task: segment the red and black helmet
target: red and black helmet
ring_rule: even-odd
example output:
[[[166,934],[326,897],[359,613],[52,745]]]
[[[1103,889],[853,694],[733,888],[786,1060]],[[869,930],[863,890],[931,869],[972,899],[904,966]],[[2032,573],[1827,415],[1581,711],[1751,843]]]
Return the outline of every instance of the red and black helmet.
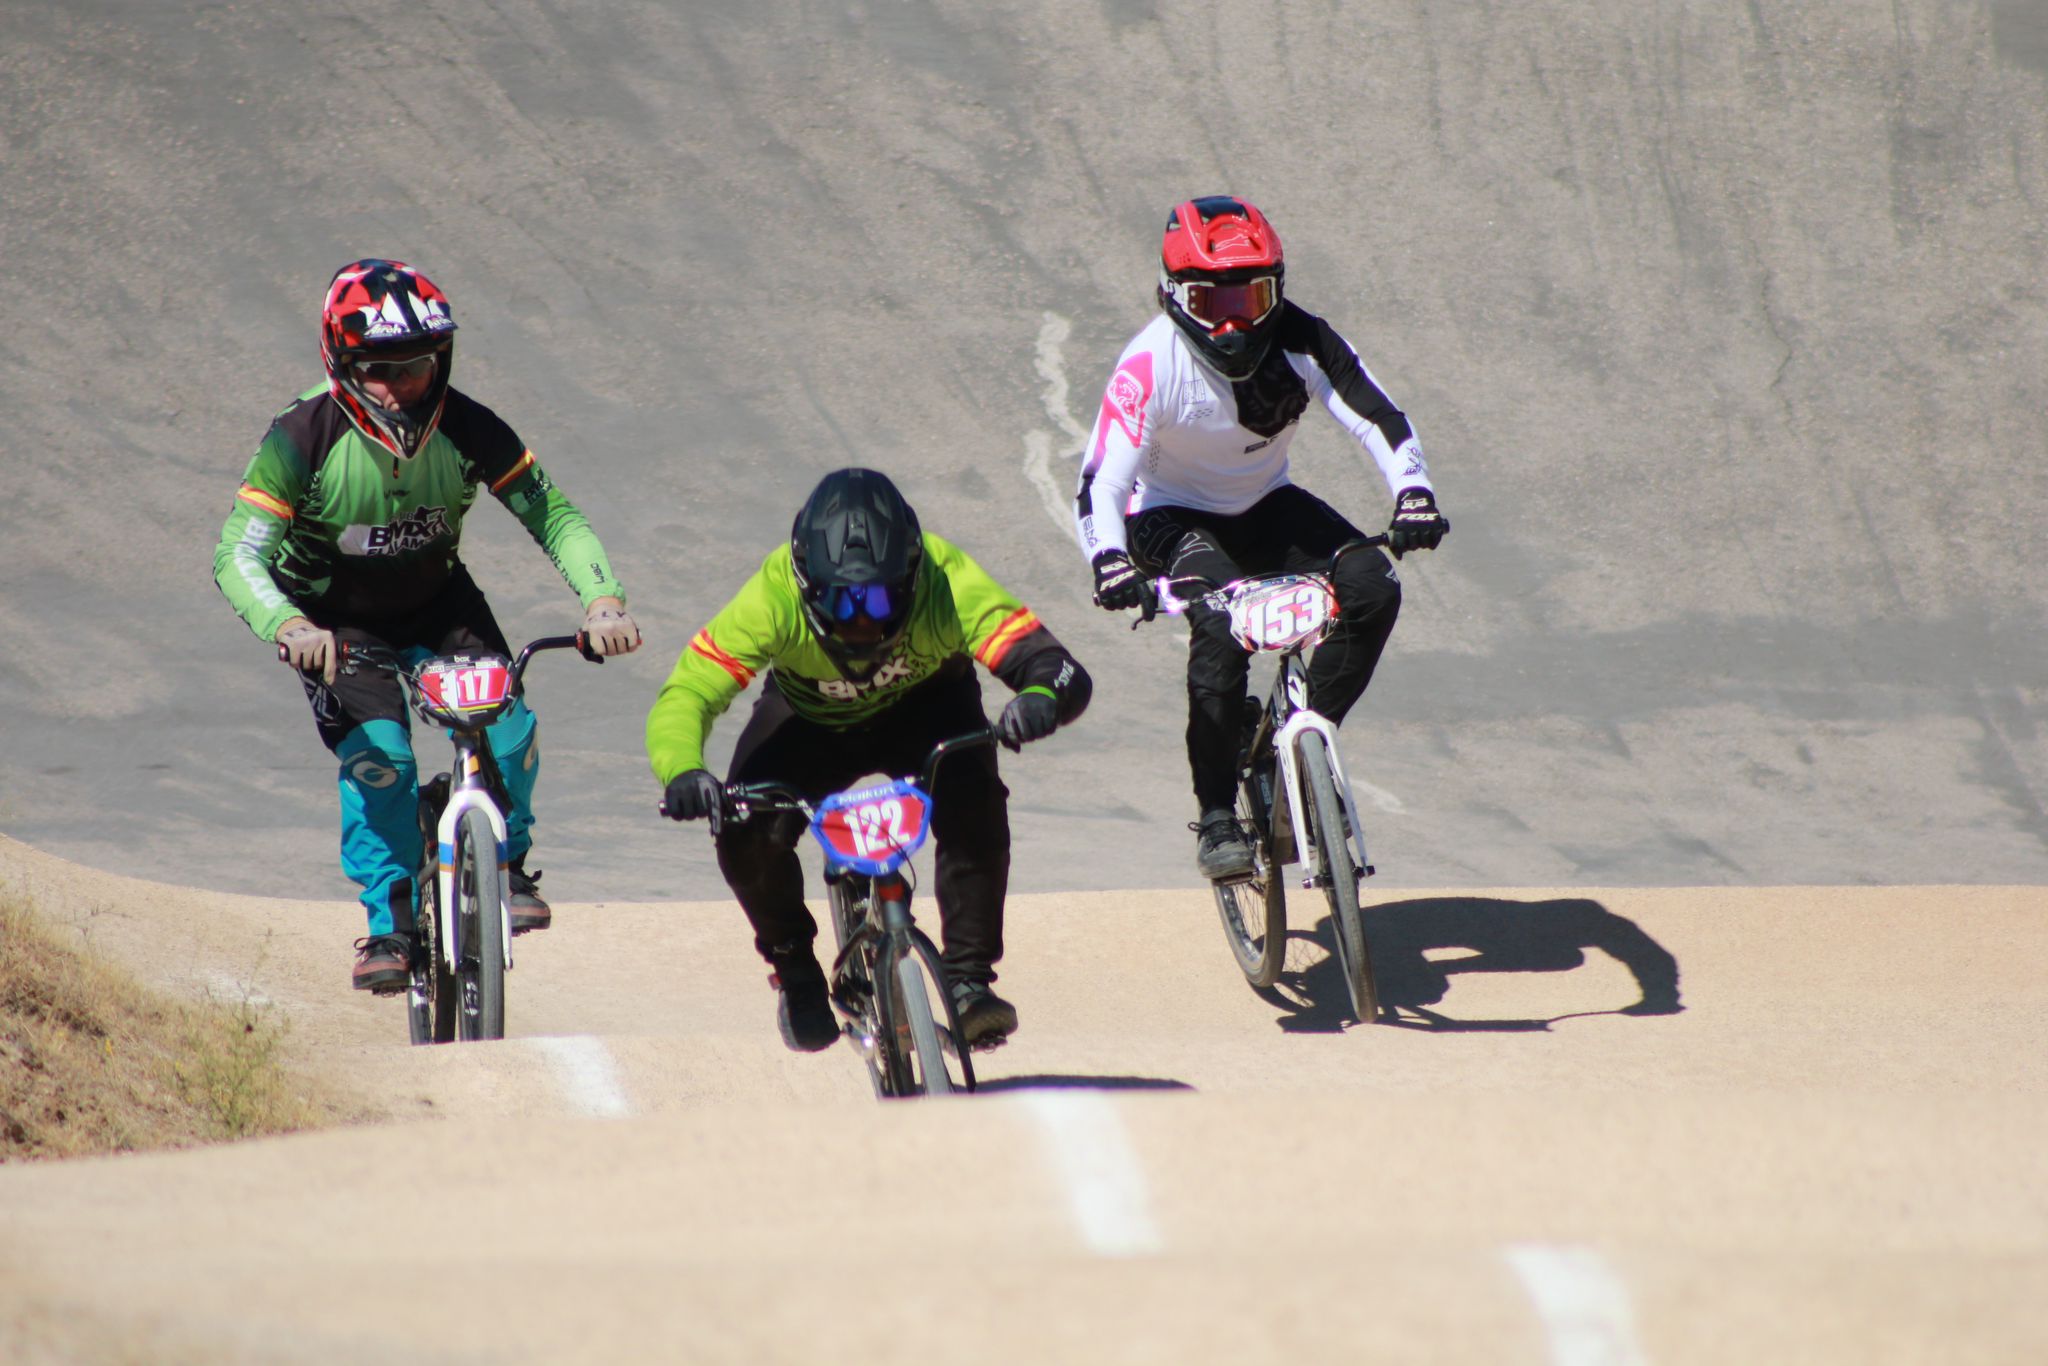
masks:
[[[1279,236],[1256,206],[1232,196],[1209,196],[1178,204],[1169,214],[1164,234],[1158,302],[1207,361],[1227,379],[1246,379],[1263,359],[1282,311],[1284,258]]]
[[[452,335],[456,327],[446,295],[422,274],[402,262],[371,258],[354,261],[337,271],[328,288],[322,310],[321,352],[333,395],[363,434],[405,459],[415,454],[436,429],[444,405],[452,367]],[[401,373],[408,365],[431,364],[431,378],[422,396],[390,409],[372,398],[362,386],[382,366]]]

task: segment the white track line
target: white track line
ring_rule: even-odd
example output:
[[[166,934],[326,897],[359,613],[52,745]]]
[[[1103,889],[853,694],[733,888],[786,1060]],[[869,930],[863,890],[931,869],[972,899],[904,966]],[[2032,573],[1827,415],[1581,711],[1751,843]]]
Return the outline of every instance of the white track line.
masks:
[[[1548,1332],[1552,1361],[1558,1366],[1646,1366],[1647,1360],[1637,1344],[1631,1305],[1625,1287],[1601,1257],[1591,1248],[1527,1243],[1508,1246],[1502,1253],[1530,1296]]]
[[[1151,1215],[1144,1174],[1113,1102],[1100,1092],[1076,1089],[1027,1092],[1022,1099],[1044,1137],[1047,1152],[1057,1172],[1080,1235],[1090,1250],[1103,1257],[1133,1257],[1158,1254],[1165,1245]]]
[[[1071,322],[1058,314],[1045,312],[1037,342],[1035,368],[1045,384],[1042,402],[1057,431],[1035,429],[1025,434],[1024,471],[1037,490],[1047,514],[1062,532],[1079,543],[1072,502],[1073,472],[1062,469],[1060,477],[1054,475],[1055,446],[1063,441],[1068,450],[1078,452],[1085,446],[1089,435],[1068,410],[1068,386],[1061,347],[1071,333]]]
[[[600,1118],[621,1118],[631,1113],[614,1060],[601,1040],[590,1036],[537,1037],[530,1042],[548,1058],[567,1100],[580,1113]]]

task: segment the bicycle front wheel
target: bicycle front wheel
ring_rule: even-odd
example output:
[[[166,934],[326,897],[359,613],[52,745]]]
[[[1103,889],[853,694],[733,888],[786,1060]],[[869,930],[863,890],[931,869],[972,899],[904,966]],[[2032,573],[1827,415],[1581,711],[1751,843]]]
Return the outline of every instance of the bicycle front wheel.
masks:
[[[1330,908],[1338,960],[1359,1022],[1376,1023],[1380,1011],[1359,904],[1359,872],[1352,858],[1344,811],[1321,735],[1309,731],[1301,736],[1299,755],[1318,848],[1317,880],[1323,883]]]
[[[504,923],[499,899],[500,885],[496,838],[483,810],[473,807],[464,811],[457,828],[455,851],[455,908],[460,920],[460,957],[456,967],[459,1008],[456,1031],[463,1041],[503,1039],[505,1026]]]
[[[1269,756],[1266,769],[1245,775],[1239,787],[1236,810],[1241,826],[1252,835],[1255,855],[1255,875],[1250,881],[1211,884],[1219,915],[1229,948],[1249,983],[1255,987],[1270,987],[1278,980],[1284,961],[1286,937],[1286,895],[1270,833],[1272,826],[1271,813],[1256,803],[1253,784],[1272,777]]]
[[[898,1041],[908,1088],[900,1094],[941,1096],[973,1088],[971,1061],[960,1040],[937,951],[919,931],[913,929],[899,939],[894,950],[893,983],[903,1029]],[[948,1042],[960,1073],[957,1080],[948,1066]]]

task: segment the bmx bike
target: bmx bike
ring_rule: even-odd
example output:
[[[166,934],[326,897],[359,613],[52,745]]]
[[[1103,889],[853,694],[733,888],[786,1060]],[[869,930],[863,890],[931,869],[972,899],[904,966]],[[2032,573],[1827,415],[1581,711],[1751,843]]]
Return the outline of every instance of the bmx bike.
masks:
[[[580,634],[534,639],[512,660],[487,652],[435,655],[339,641],[339,667],[363,666],[386,669],[397,676],[413,709],[424,722],[444,728],[454,744],[454,769],[419,785],[418,818],[423,850],[411,972],[401,990],[407,999],[409,1036],[413,1044],[502,1039],[505,1027],[505,974],[514,966],[506,852],[509,794],[484,731],[522,695],[525,670],[535,653],[572,647],[596,664],[604,661]]]
[[[1358,1022],[1377,1022],[1381,1010],[1360,908],[1360,880],[1372,873],[1354,796],[1338,751],[1335,725],[1308,706],[1308,678],[1302,652],[1323,640],[1338,617],[1338,604],[1331,575],[1344,555],[1388,544],[1386,534],[1350,540],[1336,550],[1327,573],[1254,575],[1221,586],[1201,578],[1159,578],[1148,584],[1141,621],[1160,613],[1179,616],[1199,602],[1227,615],[1232,636],[1246,651],[1278,653],[1278,666],[1265,699],[1247,699],[1235,813],[1253,848],[1253,865],[1248,875],[1212,882],[1218,913],[1233,956],[1251,985],[1270,988],[1281,974],[1286,944],[1286,890],[1281,867],[1298,862],[1303,889],[1321,889],[1329,905],[1337,961]]]
[[[898,778],[833,794],[815,803],[786,783],[727,784],[720,821],[782,811],[799,813],[823,851],[831,921],[838,952],[828,974],[828,995],[843,1019],[841,1028],[864,1060],[878,1099],[933,1096],[975,1091],[976,1079],[937,947],[911,917],[912,883],[905,870],[930,833],[932,798],[939,763],[948,755],[992,743],[997,732],[986,727],[936,743],[916,779]]]

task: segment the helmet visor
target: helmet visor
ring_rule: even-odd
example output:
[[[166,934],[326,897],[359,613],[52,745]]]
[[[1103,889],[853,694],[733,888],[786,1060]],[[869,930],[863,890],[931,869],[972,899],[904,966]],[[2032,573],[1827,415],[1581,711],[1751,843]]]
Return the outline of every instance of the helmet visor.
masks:
[[[1279,278],[1272,274],[1246,280],[1224,283],[1202,280],[1165,280],[1164,288],[1182,311],[1202,325],[1213,328],[1234,320],[1256,325],[1270,314],[1280,301]]]

